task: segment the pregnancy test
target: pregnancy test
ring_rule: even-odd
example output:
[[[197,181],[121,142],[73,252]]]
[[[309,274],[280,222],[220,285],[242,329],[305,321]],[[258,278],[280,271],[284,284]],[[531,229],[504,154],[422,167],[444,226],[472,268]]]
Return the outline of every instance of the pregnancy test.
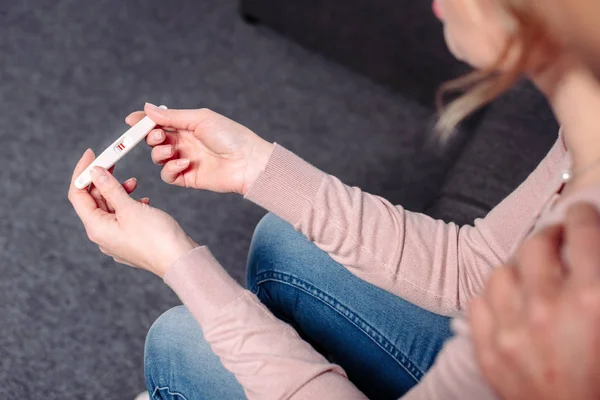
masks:
[[[157,124],[146,115],[144,118],[128,130],[105,150],[87,167],[75,181],[75,187],[79,189],[83,189],[92,184],[91,171],[94,167],[99,166],[108,169],[112,167],[151,132],[155,128]],[[167,109],[167,106],[161,105],[160,108]]]

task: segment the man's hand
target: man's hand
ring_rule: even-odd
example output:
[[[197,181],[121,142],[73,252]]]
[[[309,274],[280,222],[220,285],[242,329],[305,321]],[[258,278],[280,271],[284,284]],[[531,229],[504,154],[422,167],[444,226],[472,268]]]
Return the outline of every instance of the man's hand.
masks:
[[[503,399],[589,400],[600,399],[600,218],[596,209],[589,205],[580,204],[569,210],[564,226],[547,228],[526,241],[512,264],[497,269],[488,282],[484,294],[470,304],[469,318],[478,361],[487,380]]]

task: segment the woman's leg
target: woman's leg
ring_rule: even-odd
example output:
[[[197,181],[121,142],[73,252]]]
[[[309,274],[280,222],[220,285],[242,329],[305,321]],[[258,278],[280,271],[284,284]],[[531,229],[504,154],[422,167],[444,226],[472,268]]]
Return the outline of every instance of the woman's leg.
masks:
[[[251,247],[248,271],[248,286],[279,318],[292,324],[317,349],[344,368],[356,386],[372,399],[397,399],[417,382],[433,362],[443,343],[450,335],[448,319],[423,310],[354,276],[283,221],[272,215],[267,215],[258,226]],[[147,387],[153,400],[240,399],[245,398],[242,387],[231,373],[225,369],[204,339],[201,329],[188,311],[182,306],[167,311],[153,325],[146,340],[145,363]]]
[[[251,246],[248,265],[248,286],[277,317],[293,325],[304,338],[329,359],[343,367],[353,383],[371,399],[397,399],[415,385],[430,367],[446,339],[450,337],[449,319],[426,311],[356,277],[285,222],[270,213],[258,224]]]
[[[158,318],[148,332],[145,350],[145,365],[146,385],[152,400],[194,400],[229,399],[234,400],[246,398],[243,390],[232,373],[225,369],[219,359],[212,351],[209,345],[204,339],[202,331],[194,318],[182,305],[168,311]]]

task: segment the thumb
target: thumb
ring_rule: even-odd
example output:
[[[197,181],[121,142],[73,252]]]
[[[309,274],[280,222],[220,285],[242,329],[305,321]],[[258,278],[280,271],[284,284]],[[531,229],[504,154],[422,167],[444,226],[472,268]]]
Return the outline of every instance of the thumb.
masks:
[[[105,169],[100,167],[94,167],[91,172],[92,180],[93,183],[105,200],[111,204],[117,213],[119,209],[136,202],[130,197],[117,179]]]
[[[144,111],[149,118],[153,120],[156,124],[167,127],[172,127],[176,129],[181,129],[193,131],[201,120],[201,115],[204,110],[190,110],[162,109],[150,103],[146,103],[144,107]]]

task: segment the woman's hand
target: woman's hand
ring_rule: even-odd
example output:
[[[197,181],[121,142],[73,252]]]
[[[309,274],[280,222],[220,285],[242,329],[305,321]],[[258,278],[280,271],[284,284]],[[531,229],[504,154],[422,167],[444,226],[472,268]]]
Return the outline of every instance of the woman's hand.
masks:
[[[177,222],[165,212],[149,206],[147,198],[138,202],[131,198],[128,193],[132,192],[137,184],[131,178],[122,185],[107,170],[97,167],[92,171],[93,186],[90,191],[77,189],[74,185],[74,181],[85,168],[95,159],[91,150],[87,150],[75,168],[69,190],[68,197],[78,215],[82,221],[90,240],[98,245],[103,253],[112,257],[120,263],[147,270],[161,277],[175,260],[198,246],[185,233]]]
[[[144,111],[134,112],[125,119],[128,124],[133,125],[147,115],[160,126],[147,136],[147,142],[152,148],[152,159],[156,164],[164,165],[161,176],[165,182],[175,185],[218,192],[232,192],[245,195],[267,163],[274,146],[258,136],[247,128],[221,115],[206,109],[190,110],[164,110],[146,103]]]
[[[600,399],[600,218],[593,206],[579,205],[570,209],[564,226],[548,228],[528,240],[520,250],[513,265],[498,268],[487,283],[484,294],[471,303],[469,317],[478,361],[488,382],[505,399],[587,400]]]

